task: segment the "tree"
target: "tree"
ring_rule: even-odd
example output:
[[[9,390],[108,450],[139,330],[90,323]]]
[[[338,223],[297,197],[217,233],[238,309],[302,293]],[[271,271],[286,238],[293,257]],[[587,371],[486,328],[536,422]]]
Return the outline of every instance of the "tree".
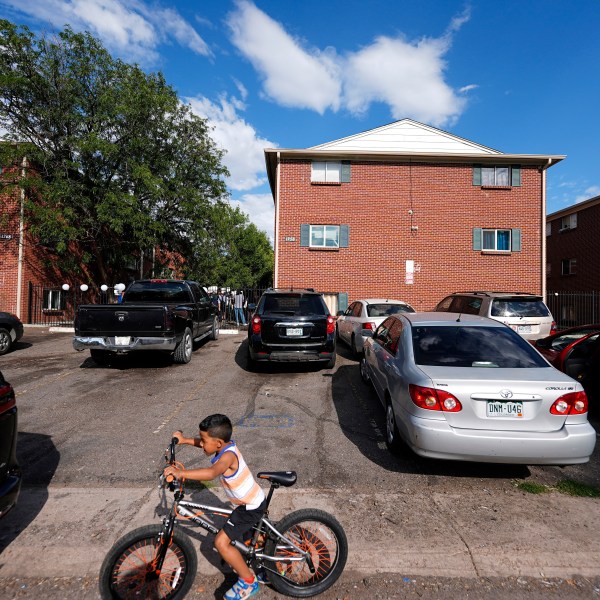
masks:
[[[30,234],[57,253],[62,269],[74,272],[81,268],[92,281],[108,282],[123,276],[124,268],[144,250],[157,248],[182,255],[188,270],[201,263],[203,251],[218,261],[221,257],[212,249],[230,245],[231,235],[218,220],[236,213],[229,204],[224,178],[228,173],[222,162],[222,154],[210,137],[208,123],[192,113],[190,107],[182,104],[161,73],[147,74],[138,67],[114,58],[90,33],[75,33],[68,27],[53,37],[36,36],[26,28],[0,19],[0,126],[7,131],[3,139],[19,143],[1,144],[3,165],[26,156],[31,169],[19,184],[27,190],[26,216]]]

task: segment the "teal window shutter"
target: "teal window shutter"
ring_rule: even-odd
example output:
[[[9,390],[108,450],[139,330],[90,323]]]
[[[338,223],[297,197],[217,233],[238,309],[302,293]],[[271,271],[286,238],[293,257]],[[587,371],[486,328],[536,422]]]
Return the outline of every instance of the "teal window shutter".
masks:
[[[511,168],[511,184],[516,187],[521,186],[521,169],[520,165],[513,165]]]
[[[515,252],[521,251],[521,228],[515,228],[511,230],[511,250]]]
[[[481,165],[474,165],[473,168],[473,185],[476,186],[481,186],[482,182]]]
[[[473,228],[473,250],[480,251],[482,250],[482,228]]]
[[[341,225],[340,228],[340,232],[339,247],[341,248],[345,248],[349,247],[349,226],[347,225]]]
[[[350,161],[342,161],[341,164],[341,183],[350,183],[351,179],[351,165]]]
[[[303,246],[308,247],[310,244],[310,225],[308,224],[301,224],[300,231],[300,246],[302,247]]]
[[[339,293],[338,294],[338,312],[340,311],[344,311],[347,309],[348,305],[348,293],[346,292],[341,292]]]

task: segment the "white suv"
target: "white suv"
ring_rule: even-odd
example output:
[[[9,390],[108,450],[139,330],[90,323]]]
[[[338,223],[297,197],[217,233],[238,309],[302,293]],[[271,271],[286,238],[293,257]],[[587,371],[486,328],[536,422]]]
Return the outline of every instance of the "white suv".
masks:
[[[542,297],[534,294],[502,292],[472,291],[474,292],[456,292],[446,297],[436,306],[435,311],[470,314],[488,317],[506,324],[526,339],[535,340],[556,333],[556,325],[551,314]]]

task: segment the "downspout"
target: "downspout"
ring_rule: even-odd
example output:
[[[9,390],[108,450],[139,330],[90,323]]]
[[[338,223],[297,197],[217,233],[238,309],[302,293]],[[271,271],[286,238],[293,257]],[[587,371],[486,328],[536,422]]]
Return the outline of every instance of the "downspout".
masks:
[[[542,205],[541,209],[542,211],[542,222],[543,226],[542,231],[542,259],[541,263],[542,289],[542,296],[547,305],[547,289],[546,266],[547,255],[546,252],[546,181],[546,173],[547,169],[552,165],[552,159],[549,158],[546,165],[542,169]]]
[[[278,286],[278,270],[279,242],[279,227],[280,183],[280,152],[277,152],[277,175],[276,180],[277,182],[275,198],[275,222],[274,243],[275,247],[274,260],[274,280],[273,284],[276,289]]]
[[[19,229],[18,255],[17,272],[16,308],[16,315],[21,320],[22,283],[23,275],[24,243],[24,217],[25,191],[23,187],[20,187],[20,206]],[[25,178],[26,173],[27,161],[26,157],[23,156],[21,174],[22,178]]]

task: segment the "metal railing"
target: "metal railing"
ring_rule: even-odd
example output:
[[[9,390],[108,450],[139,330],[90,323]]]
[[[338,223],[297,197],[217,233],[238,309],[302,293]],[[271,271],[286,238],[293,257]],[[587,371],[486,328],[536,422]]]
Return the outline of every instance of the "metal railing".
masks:
[[[571,327],[600,322],[600,291],[578,292],[564,292],[566,291],[555,292],[549,291],[547,294],[547,304],[556,322],[558,329],[565,329]]]

